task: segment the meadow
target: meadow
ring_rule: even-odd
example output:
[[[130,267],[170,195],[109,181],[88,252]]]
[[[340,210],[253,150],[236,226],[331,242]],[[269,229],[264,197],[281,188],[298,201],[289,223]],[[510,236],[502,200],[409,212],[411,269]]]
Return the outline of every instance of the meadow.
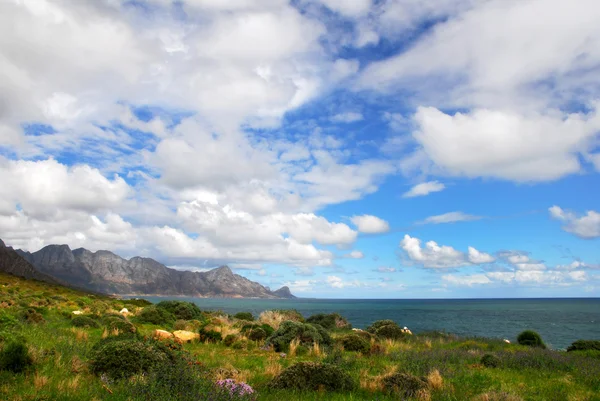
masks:
[[[402,322],[378,321],[365,330],[353,330],[342,316],[335,314],[306,317],[294,311],[267,311],[258,316],[243,312],[232,316],[221,312],[201,310],[195,305],[179,301],[165,302],[153,305],[144,300],[126,300],[0,275],[0,400],[30,401],[37,400],[309,400],[511,400],[600,400],[600,341],[575,342],[568,352],[546,349],[541,338],[532,335],[510,340],[455,336],[444,332],[409,333],[402,328]],[[172,335],[173,331],[191,336],[181,340]]]

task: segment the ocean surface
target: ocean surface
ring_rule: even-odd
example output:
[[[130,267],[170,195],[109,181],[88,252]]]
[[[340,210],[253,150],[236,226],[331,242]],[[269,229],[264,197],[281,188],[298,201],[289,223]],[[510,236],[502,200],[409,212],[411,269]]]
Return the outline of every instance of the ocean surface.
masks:
[[[415,333],[433,330],[441,330],[463,336],[478,336],[516,340],[516,336],[523,330],[530,329],[538,331],[550,348],[563,349],[578,339],[600,339],[600,298],[554,299],[512,299],[424,300],[304,299],[282,300],[248,299],[216,299],[173,297],[144,297],[153,303],[166,299],[176,299],[194,302],[203,310],[220,310],[227,313],[235,313],[246,310],[257,316],[265,310],[280,309],[296,309],[306,317],[318,313],[328,313],[337,312],[344,316],[352,323],[353,327],[364,328],[374,321],[382,319],[391,319],[409,328]]]

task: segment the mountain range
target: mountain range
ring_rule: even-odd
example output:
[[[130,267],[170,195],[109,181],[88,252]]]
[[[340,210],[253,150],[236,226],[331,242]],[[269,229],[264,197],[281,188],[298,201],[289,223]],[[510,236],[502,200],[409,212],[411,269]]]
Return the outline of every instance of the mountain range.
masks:
[[[196,272],[172,269],[150,258],[136,257],[127,260],[111,252],[103,250],[95,252],[82,248],[71,250],[68,245],[49,245],[33,253],[8,247],[0,239],[0,271],[30,279],[34,279],[51,283],[67,285],[96,292],[119,295],[139,295],[251,298],[295,298],[286,286],[275,291],[234,273],[227,265],[205,272]]]

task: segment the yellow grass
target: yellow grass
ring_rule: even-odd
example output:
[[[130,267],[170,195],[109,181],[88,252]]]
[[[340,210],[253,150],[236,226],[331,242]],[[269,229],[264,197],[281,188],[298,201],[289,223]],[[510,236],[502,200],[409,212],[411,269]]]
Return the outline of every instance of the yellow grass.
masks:
[[[291,357],[297,356],[296,355],[296,351],[300,344],[300,341],[297,339],[295,339],[290,342],[288,355]]]
[[[283,371],[283,367],[281,365],[277,360],[271,359],[266,363],[264,370],[264,374],[269,377],[271,378],[277,376]]]
[[[325,357],[326,355],[324,351],[320,346],[318,342],[317,344],[316,341],[310,349],[309,354],[309,355],[319,357]]]
[[[46,386],[49,380],[48,377],[39,375],[37,372],[34,376],[34,387],[35,387],[37,391]]]
[[[285,316],[277,312],[273,311],[264,311],[259,315],[259,319],[260,323],[267,324],[274,328],[276,330],[278,329],[282,322],[286,320]]]
[[[443,379],[440,373],[436,368],[429,373],[427,377],[427,381],[431,389],[438,390],[443,388]]]
[[[79,342],[84,342],[88,341],[89,336],[87,331],[83,329],[77,328],[71,328],[71,330],[75,335],[76,340]]]

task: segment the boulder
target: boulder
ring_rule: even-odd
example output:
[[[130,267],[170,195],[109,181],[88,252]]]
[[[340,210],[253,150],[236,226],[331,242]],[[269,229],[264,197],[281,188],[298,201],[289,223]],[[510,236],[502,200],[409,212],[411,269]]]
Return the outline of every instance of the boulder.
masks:
[[[128,310],[127,308],[123,308],[119,313],[125,316],[127,316],[131,314]]]
[[[173,332],[173,337],[174,335],[175,339],[181,342],[188,342],[190,341],[199,339],[199,334],[197,333],[192,332],[183,330],[178,330]]]
[[[153,335],[154,338],[157,339],[168,339],[173,338],[174,335],[168,331],[157,329],[158,330],[154,330]]]
[[[76,310],[78,311],[73,311],[72,314],[75,315],[82,315],[83,313],[82,311]]]

